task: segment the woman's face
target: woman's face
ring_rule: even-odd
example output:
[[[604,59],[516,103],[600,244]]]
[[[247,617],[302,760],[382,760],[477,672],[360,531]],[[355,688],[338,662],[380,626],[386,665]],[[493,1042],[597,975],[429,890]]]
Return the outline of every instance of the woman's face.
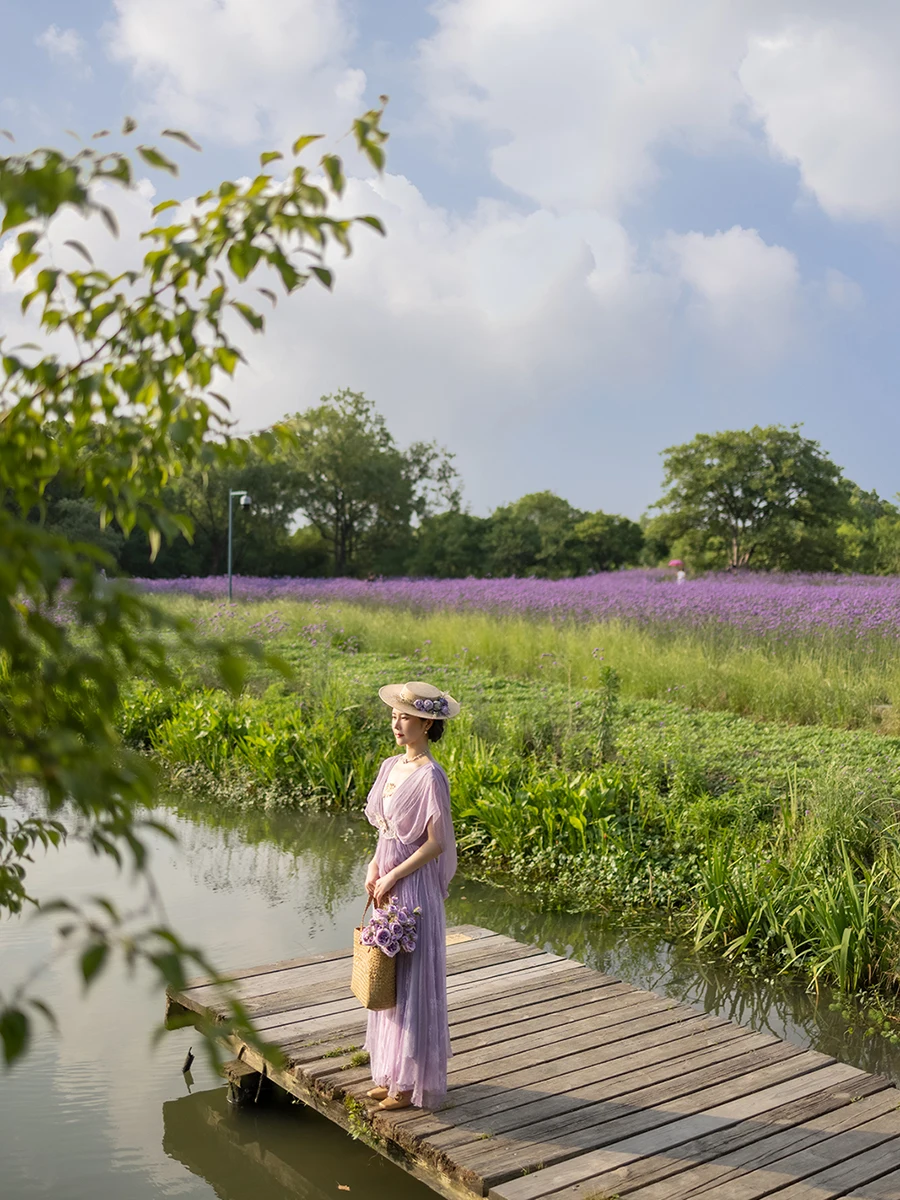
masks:
[[[398,746],[414,745],[420,742],[425,735],[426,721],[422,718],[393,709],[391,715],[391,725]]]

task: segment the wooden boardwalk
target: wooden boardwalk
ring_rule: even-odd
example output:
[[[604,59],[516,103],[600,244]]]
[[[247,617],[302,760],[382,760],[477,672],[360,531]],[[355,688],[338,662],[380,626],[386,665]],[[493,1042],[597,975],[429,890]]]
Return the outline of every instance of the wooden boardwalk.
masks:
[[[233,972],[245,1004],[266,1038],[282,1046],[288,1067],[269,1073],[272,1081],[352,1132],[363,1133],[380,1151],[445,1197],[486,1195],[495,1200],[599,1200],[625,1196],[639,1200],[750,1200],[777,1195],[780,1200],[900,1200],[900,1093],[887,1080],[625,984],[576,963],[472,925],[448,932],[448,991],[453,1049],[447,1103],[437,1111],[382,1112],[364,1096],[371,1083],[367,1068],[352,1066],[352,1056],[364,1040],[365,1014],[349,991],[350,950]],[[171,1010],[216,1017],[217,989],[200,981],[169,998]],[[233,1047],[253,1070],[263,1062],[250,1047]]]

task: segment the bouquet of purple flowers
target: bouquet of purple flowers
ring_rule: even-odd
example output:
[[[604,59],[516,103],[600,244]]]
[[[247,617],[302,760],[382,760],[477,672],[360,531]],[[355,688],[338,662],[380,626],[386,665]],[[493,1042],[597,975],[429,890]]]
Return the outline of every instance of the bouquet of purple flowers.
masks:
[[[392,897],[385,907],[375,909],[369,922],[361,929],[360,940],[363,945],[379,948],[387,957],[394,958],[400,951],[410,953],[415,949],[417,937],[417,916],[422,912],[419,906],[411,910],[398,905],[396,897]]]

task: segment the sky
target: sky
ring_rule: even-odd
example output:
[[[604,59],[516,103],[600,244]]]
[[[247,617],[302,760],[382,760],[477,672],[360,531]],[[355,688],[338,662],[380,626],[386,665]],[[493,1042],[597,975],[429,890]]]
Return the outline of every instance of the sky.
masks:
[[[454,453],[471,511],[483,514],[530,491],[553,490],[580,508],[639,516],[661,495],[662,450],[704,432],[800,422],[855,482],[888,498],[898,493],[900,326],[900,6],[891,0],[629,0],[628,5],[606,0],[213,0],[0,0],[5,51],[0,86],[0,125],[15,135],[16,149],[75,144],[66,129],[86,137],[133,114],[146,141],[165,126],[186,129],[204,146],[201,156],[177,146],[180,178],[156,177],[113,199],[123,227],[116,247],[74,216],[61,217],[57,240],[77,236],[122,267],[138,261],[151,206],[163,198],[189,199],[224,179],[253,175],[261,150],[284,148],[300,133],[321,133],[348,163],[347,211],[381,216],[388,238],[360,230],[351,259],[335,261],[335,289],[307,288],[269,315],[266,336],[243,341],[248,364],[229,391],[239,430],[259,429],[346,386],[374,399],[400,445],[434,438]],[[354,154],[349,123],[387,93],[388,167],[379,178]],[[0,268],[0,331],[19,334],[18,293]]]

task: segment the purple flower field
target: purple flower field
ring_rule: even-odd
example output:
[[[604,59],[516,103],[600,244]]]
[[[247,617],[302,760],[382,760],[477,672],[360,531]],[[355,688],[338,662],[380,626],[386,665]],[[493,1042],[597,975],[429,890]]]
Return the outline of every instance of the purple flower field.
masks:
[[[388,579],[371,582],[352,579],[234,577],[234,592],[236,601],[349,603],[374,607],[393,606],[419,611],[483,612],[498,616],[533,616],[556,621],[602,621],[616,619],[642,626],[676,631],[724,626],[756,635],[772,635],[784,639],[826,632],[849,635],[853,640],[872,637],[893,638],[900,635],[900,577],[806,575],[714,575],[677,584],[670,572],[631,570],[556,581],[536,579]],[[224,576],[170,580],[135,580],[143,589],[158,594],[187,594],[201,599],[220,600],[228,594]]]

